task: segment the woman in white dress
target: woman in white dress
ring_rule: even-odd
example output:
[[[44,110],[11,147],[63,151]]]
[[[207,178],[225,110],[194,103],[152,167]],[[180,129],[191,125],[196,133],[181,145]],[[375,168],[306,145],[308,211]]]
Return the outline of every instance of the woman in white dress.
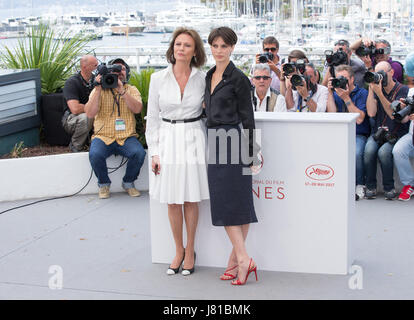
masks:
[[[194,272],[195,257],[194,246],[195,237],[198,220],[198,203],[209,198],[205,151],[205,129],[201,118],[205,87],[205,74],[198,69],[205,63],[206,57],[202,40],[196,31],[186,28],[177,28],[174,33],[167,54],[167,59],[170,64],[166,69],[152,74],[149,91],[147,118],[146,139],[154,175],[151,179],[150,188],[150,197],[168,205],[168,215],[176,248],[176,254],[167,271],[170,275],[178,273],[183,263],[182,275],[188,275]],[[187,238],[186,246],[183,245],[183,218],[185,219]]]

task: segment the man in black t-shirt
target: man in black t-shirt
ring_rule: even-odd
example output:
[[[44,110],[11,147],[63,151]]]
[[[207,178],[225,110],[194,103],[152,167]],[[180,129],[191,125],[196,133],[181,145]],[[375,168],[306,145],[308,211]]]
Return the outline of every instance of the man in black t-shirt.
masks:
[[[381,165],[384,195],[387,200],[393,200],[397,195],[394,186],[394,181],[393,174],[394,168],[392,151],[397,140],[408,132],[408,123],[400,123],[394,120],[393,113],[391,106],[392,102],[401,98],[406,98],[409,88],[393,79],[394,71],[388,62],[382,61],[377,64],[375,68],[375,72],[383,71],[386,76],[378,84],[374,83],[369,83],[369,92],[367,100],[367,112],[369,117],[373,118],[373,124],[372,133],[367,142],[365,148],[364,159],[366,174],[366,188],[365,197],[369,199],[376,199],[377,178],[376,180],[377,166],[377,157]]]
[[[90,94],[93,88],[93,81],[92,72],[97,68],[98,62],[94,56],[86,55],[81,58],[80,63],[81,71],[71,77],[67,80],[63,89],[63,93],[66,103],[64,107],[64,114],[62,118],[62,124],[65,131],[72,135],[69,147],[73,152],[78,152],[83,150],[86,141],[93,124],[93,119],[88,119],[85,113],[84,106],[88,102]]]

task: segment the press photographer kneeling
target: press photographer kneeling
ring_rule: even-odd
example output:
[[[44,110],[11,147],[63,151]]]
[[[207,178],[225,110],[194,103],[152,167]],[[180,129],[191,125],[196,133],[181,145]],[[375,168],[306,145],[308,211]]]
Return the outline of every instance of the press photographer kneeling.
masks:
[[[393,200],[397,195],[394,187],[393,168],[393,156],[392,152],[395,144],[399,138],[406,134],[408,130],[408,124],[395,121],[391,104],[394,101],[407,96],[409,90],[407,86],[401,84],[393,79],[394,71],[389,63],[384,61],[377,64],[375,68],[375,72],[367,72],[364,78],[369,84],[369,92],[367,102],[367,109],[368,115],[372,118],[372,132],[366,144],[364,157],[364,161],[366,173],[366,191],[365,196],[368,200],[376,198],[377,190],[377,181],[376,177],[377,171],[377,157],[380,162],[383,182],[384,195],[387,200]]]
[[[96,85],[94,90],[92,91],[88,102],[85,106],[85,112],[89,118],[95,118],[94,123],[94,134],[92,138],[89,155],[90,162],[95,174],[98,178],[99,194],[99,198],[104,199],[110,196],[109,188],[111,183],[108,174],[108,169],[106,163],[106,159],[113,154],[125,156],[129,160],[127,164],[126,171],[122,183],[122,187],[127,191],[129,195],[135,197],[140,195],[140,192],[135,188],[134,183],[138,176],[146,154],[144,149],[137,138],[135,114],[140,113],[142,109],[142,102],[140,93],[135,87],[127,84],[130,72],[129,66],[122,59],[118,58],[109,62],[108,66],[104,65],[99,65],[98,70],[99,74],[96,78]]]

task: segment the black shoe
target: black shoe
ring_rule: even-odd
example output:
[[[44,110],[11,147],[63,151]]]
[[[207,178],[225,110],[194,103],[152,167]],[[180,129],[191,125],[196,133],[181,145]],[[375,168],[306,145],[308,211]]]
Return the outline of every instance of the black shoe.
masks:
[[[167,270],[167,274],[170,275],[174,275],[178,273],[180,268],[184,261],[185,255],[185,250],[184,253],[182,260],[180,264],[177,268],[172,268],[170,264],[169,268]]]
[[[194,273],[195,268],[194,268],[196,260],[196,252],[194,252],[194,264],[192,268],[190,269],[184,269],[183,267],[182,274],[182,275],[187,276],[192,274],[193,273]]]

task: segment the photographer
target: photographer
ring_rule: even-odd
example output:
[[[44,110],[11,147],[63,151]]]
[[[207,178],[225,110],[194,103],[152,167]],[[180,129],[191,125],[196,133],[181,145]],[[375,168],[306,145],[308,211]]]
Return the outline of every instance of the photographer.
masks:
[[[414,156],[413,132],[414,120],[414,114],[412,113],[404,118],[402,122],[410,121],[409,128],[409,132],[398,140],[393,150],[394,163],[398,171],[401,182],[404,186],[397,200],[405,201],[409,201],[414,191],[414,171],[410,161]],[[407,76],[414,77],[414,53],[410,53],[406,58],[405,65]],[[411,88],[408,93],[408,97],[414,98],[414,88]],[[401,103],[402,108],[406,107],[406,104]]]
[[[368,200],[376,198],[376,194],[377,182],[376,178],[377,168],[377,157],[381,165],[384,193],[386,200],[393,200],[396,196],[396,192],[394,188],[393,169],[393,158],[392,151],[397,139],[406,134],[408,129],[407,125],[394,121],[393,112],[391,108],[391,102],[407,97],[408,87],[393,80],[394,71],[389,63],[384,61],[377,64],[375,68],[376,75],[371,73],[369,78],[366,74],[365,79],[370,81],[367,103],[367,112],[369,117],[373,118],[372,128],[372,132],[366,144],[364,156],[364,161],[366,173],[366,191],[365,196]],[[375,78],[373,82],[371,78]]]
[[[401,63],[397,61],[393,61],[390,56],[391,52],[391,46],[389,42],[385,39],[381,39],[374,41],[370,39],[366,38],[362,38],[357,40],[351,45],[351,49],[364,63],[366,67],[369,71],[373,71],[376,65],[380,62],[388,62],[391,66],[394,71],[394,79],[403,84],[404,79],[403,72],[404,72],[403,67]]]
[[[350,43],[346,40],[340,40],[336,42],[335,41],[333,53],[332,55],[334,64],[333,67],[344,64],[348,65],[352,68],[354,75],[355,83],[358,87],[363,88],[364,86],[364,80],[363,78],[366,71],[367,70],[363,62],[359,59],[351,58],[352,54],[352,50],[350,48]],[[323,73],[324,77],[323,80],[322,85],[327,86],[330,78],[332,77],[329,63],[326,61],[325,66]]]
[[[318,84],[319,75],[314,65],[307,62],[303,75],[300,75],[298,71],[285,79],[286,87],[285,98],[288,111],[303,112],[325,112],[327,105],[328,91],[327,87]]]
[[[263,41],[262,47],[263,51],[262,53],[256,54],[255,61],[255,65],[260,64],[267,63],[271,71],[271,76],[272,80],[270,86],[271,88],[280,92],[280,85],[281,69],[280,71],[281,66],[280,59],[278,55],[279,47],[279,43],[277,39],[272,36],[267,36]],[[253,65],[252,71],[254,67]]]
[[[108,69],[113,69],[114,71],[108,75],[99,74],[96,78],[97,85],[91,94],[88,102],[84,108],[88,118],[95,118],[94,125],[94,133],[90,148],[89,157],[91,165],[98,179],[99,193],[99,198],[104,199],[110,196],[109,188],[111,182],[108,175],[106,160],[110,155],[119,154],[129,159],[126,170],[122,185],[129,195],[135,197],[140,195],[140,192],[135,188],[134,183],[138,176],[140,170],[145,158],[146,153],[137,138],[135,114],[140,113],[142,109],[142,101],[139,91],[133,86],[127,84],[130,70],[124,60],[118,58],[109,62]],[[116,88],[102,88],[103,84],[107,84],[116,80]]]
[[[364,151],[367,139],[370,133],[370,126],[368,118],[366,115],[366,106],[368,91],[365,89],[355,85],[355,79],[352,67],[347,65],[339,65],[335,69],[336,78],[330,78],[328,84],[328,89],[329,91],[327,108],[328,112],[345,112],[358,113],[359,115],[356,121],[356,190],[357,200],[364,198],[365,194],[364,189],[365,182],[364,157]]]
[[[64,113],[62,119],[62,126],[67,133],[71,135],[71,140],[68,148],[73,152],[78,152],[82,151],[84,147],[93,124],[93,120],[87,118],[85,111],[85,104],[88,102],[89,96],[93,88],[93,71],[98,67],[98,61],[94,56],[86,55],[80,58],[80,66],[81,70],[66,81],[63,90],[63,94],[66,102],[64,105]]]
[[[254,66],[253,73],[252,81],[253,85],[252,92],[252,103],[254,111],[275,112],[283,112],[287,111],[284,97],[270,87],[271,78],[270,75],[271,72],[269,66],[265,64],[258,64]]]

